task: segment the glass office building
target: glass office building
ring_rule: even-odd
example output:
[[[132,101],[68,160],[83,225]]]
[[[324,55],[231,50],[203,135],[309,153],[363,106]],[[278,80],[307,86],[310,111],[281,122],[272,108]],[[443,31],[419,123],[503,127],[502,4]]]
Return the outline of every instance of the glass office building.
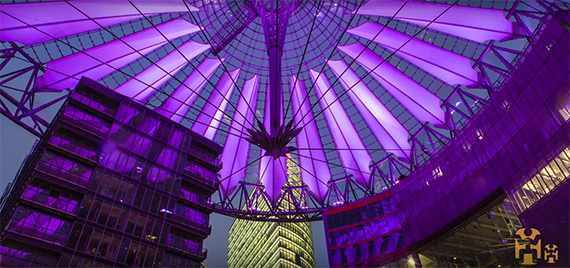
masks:
[[[220,166],[217,157],[221,151],[221,147],[147,108],[109,90],[89,79],[82,79],[53,121],[46,135],[38,142],[22,167],[17,178],[6,191],[2,199],[2,238],[0,247],[2,267],[54,266],[63,267],[103,267],[120,266],[143,267],[199,267],[208,253],[202,246],[203,241],[210,233],[209,216],[211,212],[210,195],[216,190],[216,176]]]
[[[236,219],[229,230],[227,265],[232,268],[247,267],[286,267],[290,268],[307,267],[315,267],[312,230],[310,222],[267,222]],[[292,161],[288,161],[288,183],[295,185],[299,185],[299,168]],[[256,210],[264,211],[268,211],[268,207],[261,201],[258,206],[254,205]],[[280,205],[287,208],[293,200],[291,199]],[[293,198],[299,199],[299,193],[297,192]]]

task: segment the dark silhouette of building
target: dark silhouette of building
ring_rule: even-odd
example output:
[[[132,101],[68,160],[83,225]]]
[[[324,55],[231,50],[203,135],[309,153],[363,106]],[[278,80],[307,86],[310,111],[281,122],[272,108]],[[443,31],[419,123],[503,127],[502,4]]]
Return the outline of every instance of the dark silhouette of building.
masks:
[[[201,243],[210,234],[209,215],[211,211],[210,196],[217,189],[216,177],[221,165],[217,159],[222,147],[147,108],[84,77],[67,100],[51,124],[48,133],[39,140],[23,165],[15,181],[7,188],[2,199],[1,222],[0,267],[48,266],[69,267],[105,266],[164,267],[199,267],[207,254]]]

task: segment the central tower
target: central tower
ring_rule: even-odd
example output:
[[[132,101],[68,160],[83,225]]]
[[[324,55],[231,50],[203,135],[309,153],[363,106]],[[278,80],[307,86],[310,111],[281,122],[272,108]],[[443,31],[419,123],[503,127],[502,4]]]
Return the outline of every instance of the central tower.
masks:
[[[266,97],[271,108],[269,110],[271,121],[271,126],[268,132],[273,136],[277,136],[278,129],[283,125],[283,98],[281,64],[285,39],[287,32],[288,21],[300,3],[300,0],[250,0],[253,8],[261,19],[264,31],[265,42],[269,60],[270,77],[270,82]]]
[[[300,131],[294,128],[292,120],[288,125],[284,125],[283,102],[282,69],[282,59],[287,31],[288,20],[299,6],[302,0],[250,0],[249,4],[261,19],[264,31],[264,36],[269,62],[269,86],[266,95],[266,118],[264,123],[258,122],[258,130],[252,129],[248,131],[250,134],[249,142],[256,145],[265,150],[267,156],[270,156],[276,159],[295,149],[287,145]]]

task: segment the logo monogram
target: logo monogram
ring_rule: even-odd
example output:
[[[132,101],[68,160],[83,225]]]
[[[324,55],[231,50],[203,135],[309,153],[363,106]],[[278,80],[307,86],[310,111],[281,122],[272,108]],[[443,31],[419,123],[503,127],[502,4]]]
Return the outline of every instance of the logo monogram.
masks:
[[[549,244],[545,246],[544,255],[544,259],[547,260],[548,263],[555,263],[558,259],[558,250],[557,245]]]
[[[521,240],[517,239],[515,241],[515,259],[521,259],[521,252],[522,254],[522,265],[536,265],[537,263],[533,257],[533,255],[536,255],[536,260],[540,260],[542,252],[541,244],[540,233],[537,229],[529,228],[531,234],[527,235],[527,228],[522,228],[517,230],[515,234],[520,237]],[[549,263],[555,263],[558,259],[558,249],[557,245],[551,244],[545,245],[544,254],[544,259]],[[523,240],[527,240],[524,243]]]
[[[533,245],[532,241],[537,239],[540,233],[537,229],[531,228],[530,227],[531,233],[528,237],[525,233],[526,228],[522,228],[517,230],[516,234],[523,240],[528,240],[530,252],[527,249],[527,245],[525,244],[519,243],[519,239],[515,240],[515,259],[521,259],[520,253],[524,250],[528,252],[523,252],[523,260],[522,265],[535,265],[538,263],[534,262],[532,251],[534,250],[537,256],[537,260],[541,258],[541,239],[539,239]]]

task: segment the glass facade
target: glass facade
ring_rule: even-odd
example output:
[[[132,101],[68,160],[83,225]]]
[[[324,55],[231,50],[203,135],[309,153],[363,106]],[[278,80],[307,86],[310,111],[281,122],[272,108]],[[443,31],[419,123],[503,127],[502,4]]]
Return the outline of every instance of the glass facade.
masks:
[[[227,264],[229,268],[246,267],[276,267],[280,268],[315,267],[312,230],[310,222],[267,222],[236,219],[229,230],[228,249],[228,259]],[[288,161],[288,184],[295,185],[299,185],[299,169],[292,161]],[[267,211],[269,207],[262,202],[258,202],[256,209],[263,211]],[[287,199],[280,205],[286,207],[291,200]],[[299,192],[293,192],[294,198],[299,198]]]
[[[359,240],[349,235],[345,238],[330,231],[339,226],[355,222],[360,208],[355,204],[347,205],[346,218],[335,219],[337,207],[326,212],[330,265],[339,267],[355,265],[397,267],[518,267],[524,262],[516,255],[516,240],[530,234],[529,228],[539,233],[542,244],[542,249],[532,250],[532,259],[541,267],[569,267],[568,229],[570,150],[570,104],[568,67],[569,27],[560,17],[565,17],[563,13],[549,14],[538,28],[538,36],[523,53],[524,57],[490,100],[459,135],[428,161],[408,176],[400,179],[391,189],[399,221],[389,230],[402,232],[401,241],[395,250],[366,263],[349,263],[363,256],[364,250],[358,248],[338,253],[337,247],[349,247],[372,238],[378,233],[364,235]],[[545,258],[547,250],[554,252],[552,248],[556,249],[555,257]],[[520,236],[521,228],[527,231]],[[361,253],[352,259],[354,252]]]
[[[403,239],[402,230],[393,198],[392,193],[389,191],[369,199],[364,200],[360,202],[327,210],[324,216],[326,241],[329,254],[329,265],[332,267],[355,266],[369,265],[370,263],[374,263],[397,254],[401,251]]]
[[[529,180],[521,182],[522,186],[512,190],[508,197],[515,202],[515,208],[519,214],[531,207],[540,200],[558,187],[570,177],[570,147],[565,149],[532,177]]]
[[[2,201],[2,234],[0,267],[56,266],[60,267],[115,266],[152,267],[199,267],[208,253],[201,245],[210,232],[209,215],[212,210],[208,201],[216,186],[218,172],[221,166],[217,158],[221,151],[221,147],[160,115],[87,79],[83,79],[65,103],[51,125],[48,133],[38,142],[21,171]]]

